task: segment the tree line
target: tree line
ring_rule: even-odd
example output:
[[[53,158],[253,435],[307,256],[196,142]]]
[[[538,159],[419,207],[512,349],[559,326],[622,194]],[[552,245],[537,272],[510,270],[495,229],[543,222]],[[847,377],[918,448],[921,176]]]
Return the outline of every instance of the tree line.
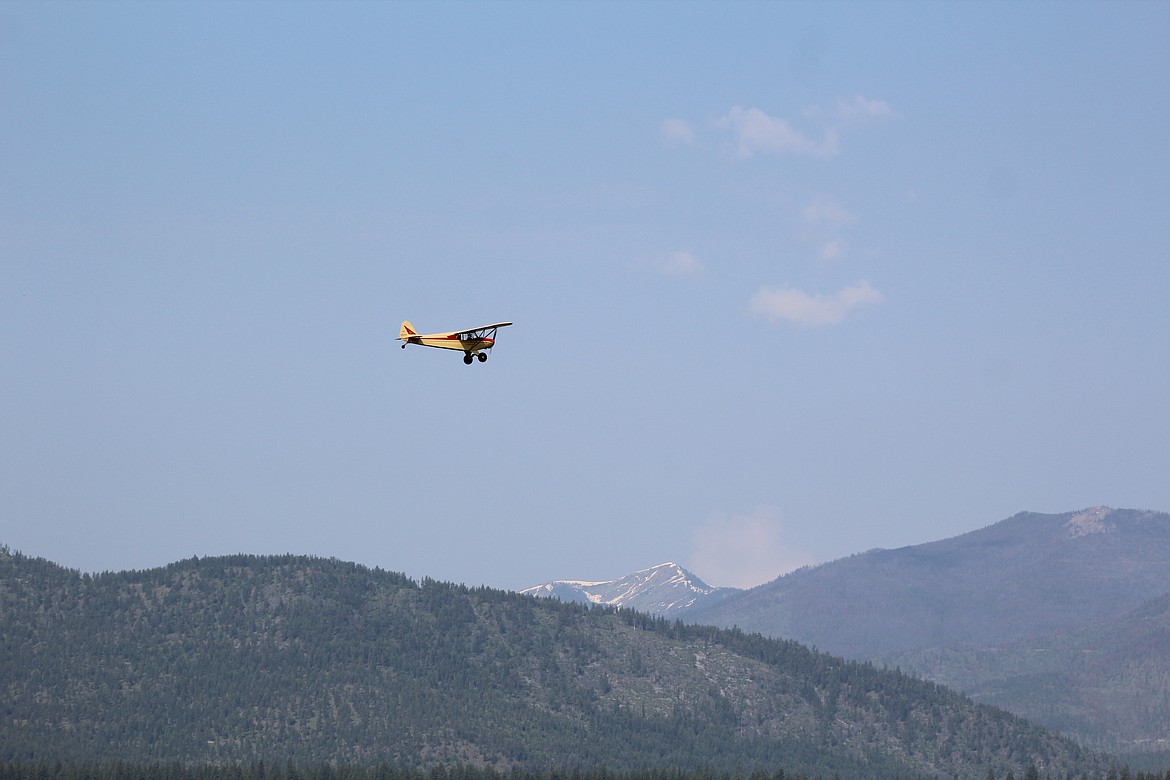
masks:
[[[537,771],[515,768],[504,771],[492,767],[438,765],[428,769],[391,766],[385,763],[370,767],[358,764],[324,764],[302,767],[291,761],[268,764],[262,761],[249,763],[187,765],[179,762],[141,764],[121,761],[97,763],[0,762],[0,780],[843,780],[837,772],[827,778],[819,774],[811,776],[799,771],[779,769],[770,772],[758,769],[749,773],[710,769],[648,768],[620,771],[599,767],[586,769],[569,767]],[[1062,780],[1170,780],[1170,768],[1163,772],[1131,771],[1128,766],[1112,767],[1103,774],[1068,775]],[[1000,776],[990,769],[984,780],[1059,780],[1040,773],[1033,763],[1019,779],[1012,769]],[[919,774],[895,775],[890,780],[938,780]]]

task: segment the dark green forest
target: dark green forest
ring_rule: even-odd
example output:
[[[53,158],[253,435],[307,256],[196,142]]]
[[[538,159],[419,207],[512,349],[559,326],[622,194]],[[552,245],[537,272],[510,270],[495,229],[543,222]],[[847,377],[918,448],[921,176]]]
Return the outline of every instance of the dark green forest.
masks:
[[[262,761],[248,765],[216,765],[186,766],[181,763],[137,765],[120,762],[76,765],[33,763],[0,763],[0,780],[826,780],[819,775],[813,778],[799,772],[755,770],[747,776],[740,772],[718,772],[711,770],[646,769],[619,772],[603,768],[527,771],[516,769],[503,773],[490,767],[437,766],[428,770],[395,768],[384,764],[374,767],[326,764],[307,768],[298,767],[290,762],[283,766],[267,767]],[[1170,769],[1165,773],[1130,772],[1128,768],[1111,767],[1100,780],[1170,780]],[[1040,780],[1040,771],[1031,765],[1018,780]],[[1001,779],[990,770],[983,780],[1016,780],[1015,773],[1009,770]],[[923,780],[921,774],[905,780]]]
[[[350,766],[353,773],[418,771],[458,766],[485,772],[593,771],[673,770],[853,777],[1024,777],[1030,768],[1045,777],[1106,776],[1109,760],[1003,711],[975,703],[941,686],[867,664],[847,662],[796,644],[730,630],[685,625],[632,612],[591,607],[424,580],[334,560],[292,556],[234,556],[187,560],[149,571],[85,574],[0,549],[0,758],[13,771],[52,767],[148,767],[250,766],[273,775],[287,766]]]

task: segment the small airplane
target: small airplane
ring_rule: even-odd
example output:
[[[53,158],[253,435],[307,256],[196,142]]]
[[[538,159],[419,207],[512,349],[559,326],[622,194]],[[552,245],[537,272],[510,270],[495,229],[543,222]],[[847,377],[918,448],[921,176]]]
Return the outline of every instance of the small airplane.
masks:
[[[483,363],[488,359],[488,354],[494,345],[497,329],[512,325],[512,322],[501,322],[464,330],[429,334],[419,334],[408,320],[401,324],[399,340],[403,341],[402,348],[412,344],[445,349],[460,350],[464,352],[463,362],[470,366],[476,358]]]

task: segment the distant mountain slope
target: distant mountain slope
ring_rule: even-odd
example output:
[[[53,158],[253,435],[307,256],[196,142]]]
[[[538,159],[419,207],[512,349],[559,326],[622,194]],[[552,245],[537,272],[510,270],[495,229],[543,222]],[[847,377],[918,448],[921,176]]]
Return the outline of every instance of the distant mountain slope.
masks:
[[[991,646],[1075,628],[1118,617],[1170,589],[1170,514],[1102,508],[1056,515],[1023,513],[988,527],[950,539],[892,550],[875,550],[790,574],[709,607],[700,605],[684,614],[688,621],[731,626],[806,643],[832,653],[860,659],[883,659],[914,650],[936,647]]]
[[[1120,618],[1073,631],[997,647],[960,649],[938,648],[908,653],[896,659],[901,668],[966,691],[976,699],[995,704],[1096,745],[1113,750],[1170,750],[1170,593],[1150,601]]]
[[[689,627],[639,614],[425,581],[336,561],[288,556],[195,559],[145,571],[86,576],[0,549],[0,761],[239,762],[263,759],[313,764],[330,761],[429,767],[439,763],[507,767],[711,768],[725,773],[780,768],[853,778],[921,775],[1020,776],[1032,761],[1045,776],[1102,772],[1102,762],[1075,743],[935,685],[811,651],[796,644],[710,628]]]
[[[717,602],[741,591],[735,588],[716,588],[708,585],[688,570],[672,562],[667,562],[614,580],[602,581],[558,580],[525,589],[521,594],[556,597],[562,600],[629,608],[654,615],[673,616],[688,609]]]
[[[898,666],[1078,737],[1087,744],[1113,749],[1163,749],[1170,724],[1170,645],[1161,608],[1170,589],[1170,514],[1099,507],[1055,516],[1025,512],[986,528],[942,541],[893,550],[875,550],[785,576],[719,604],[687,610],[683,620],[742,628],[794,640],[849,657]]]

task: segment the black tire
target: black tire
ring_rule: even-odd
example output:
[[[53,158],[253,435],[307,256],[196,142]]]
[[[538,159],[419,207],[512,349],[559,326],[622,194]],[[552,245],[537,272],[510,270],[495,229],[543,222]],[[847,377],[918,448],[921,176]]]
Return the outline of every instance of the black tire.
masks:
[[[473,362],[473,357],[471,353],[466,353],[462,361],[467,365],[471,365]]]

